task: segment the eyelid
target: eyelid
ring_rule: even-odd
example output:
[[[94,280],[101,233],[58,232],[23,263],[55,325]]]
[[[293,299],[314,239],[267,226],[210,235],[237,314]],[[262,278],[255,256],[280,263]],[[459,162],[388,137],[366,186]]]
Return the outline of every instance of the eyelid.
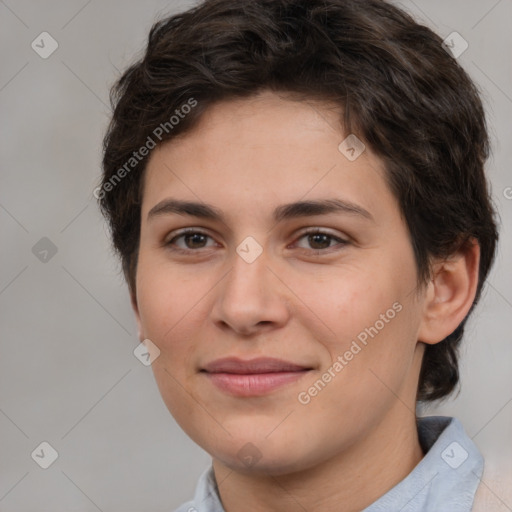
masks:
[[[186,227],[180,229],[174,230],[167,234],[164,239],[164,244],[168,243],[179,236],[185,235],[191,233],[198,233],[206,235],[211,237],[211,235],[202,228],[197,227]]]
[[[343,235],[336,234],[332,232],[326,228],[314,227],[309,227],[311,228],[306,228],[295,235],[295,240],[292,245],[296,245],[297,241],[306,236],[310,235],[321,234],[326,235],[332,239],[337,241],[338,243],[334,245],[324,249],[310,249],[298,248],[307,251],[313,251],[316,253],[326,253],[330,252],[338,246],[344,246],[349,244],[350,242],[349,238]]]
[[[348,238],[344,235],[337,233],[332,232],[329,228],[317,227],[308,227],[303,229],[298,232],[295,236],[300,237],[309,234],[325,234],[332,237],[332,238],[336,238],[348,242]]]
[[[173,251],[187,253],[199,252],[199,249],[183,249],[170,243],[174,240],[188,234],[200,234],[206,236],[212,240],[216,241],[212,235],[202,228],[190,227],[183,228],[173,231],[166,236],[163,241],[162,244],[163,247],[169,248]],[[200,248],[203,249],[210,249],[211,247]]]

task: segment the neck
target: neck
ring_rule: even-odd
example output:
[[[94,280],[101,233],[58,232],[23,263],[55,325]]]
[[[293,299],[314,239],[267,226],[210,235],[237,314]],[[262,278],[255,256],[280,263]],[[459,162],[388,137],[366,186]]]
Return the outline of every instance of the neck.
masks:
[[[358,512],[371,504],[406,477],[424,457],[419,442],[415,415],[398,400],[383,422],[378,425],[363,439],[346,450],[314,466],[295,473],[277,476],[259,475],[252,475],[228,468],[215,458],[213,462],[214,473],[219,486],[220,497],[226,512],[235,512],[239,510],[249,510],[253,512],[290,512],[300,510],[311,512],[340,512]]]

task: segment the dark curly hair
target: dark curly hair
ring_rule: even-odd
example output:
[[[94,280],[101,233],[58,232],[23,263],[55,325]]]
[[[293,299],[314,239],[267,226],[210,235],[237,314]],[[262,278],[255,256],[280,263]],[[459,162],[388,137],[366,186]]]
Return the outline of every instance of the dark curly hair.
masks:
[[[481,249],[478,289],[471,311],[481,295],[482,286],[493,262],[498,235],[493,208],[483,168],[489,151],[485,117],[478,91],[466,73],[443,46],[441,38],[401,10],[382,0],[208,0],[187,11],[161,20],[152,26],[144,56],[124,72],[111,91],[113,115],[104,143],[102,183],[94,192],[110,225],[114,247],[121,257],[124,274],[133,294],[134,290],[140,229],[140,211],[144,170],[151,147],[192,129],[209,106],[221,100],[249,97],[265,89],[294,94],[301,98],[331,101],[341,106],[340,127],[347,133],[356,133],[385,163],[387,182],[397,200],[408,228],[416,260],[420,284],[429,282],[432,258],[445,258],[475,238]],[[440,343],[426,346],[416,398],[421,401],[437,400],[451,393],[459,381],[457,350],[463,334],[466,319]]]

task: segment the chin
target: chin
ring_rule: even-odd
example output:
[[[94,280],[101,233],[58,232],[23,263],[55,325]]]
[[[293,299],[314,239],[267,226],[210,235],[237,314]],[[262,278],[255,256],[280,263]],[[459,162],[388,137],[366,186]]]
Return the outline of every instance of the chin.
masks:
[[[254,436],[242,435],[225,438],[221,443],[214,446],[210,444],[203,447],[210,455],[232,470],[241,473],[253,475],[279,476],[304,470],[314,466],[317,462],[313,447],[307,447],[305,443],[288,435],[280,436],[274,433],[267,439],[261,434]]]
[[[272,454],[271,458],[263,456],[259,459],[252,461],[241,461],[237,453],[219,453],[211,455],[220,461],[228,468],[239,473],[250,475],[269,476],[274,476],[274,477],[292,474],[306,469],[314,464],[305,464],[304,459],[297,459],[298,454]]]

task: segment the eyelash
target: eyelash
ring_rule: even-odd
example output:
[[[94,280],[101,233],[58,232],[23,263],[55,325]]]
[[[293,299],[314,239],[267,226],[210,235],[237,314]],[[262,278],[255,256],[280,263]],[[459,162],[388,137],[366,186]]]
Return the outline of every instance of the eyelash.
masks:
[[[322,253],[329,254],[332,248],[338,246],[342,247],[350,243],[346,240],[329,233],[319,228],[314,228],[301,233],[297,239],[299,240],[305,237],[319,234],[327,236],[331,240],[339,242],[333,246],[322,249],[309,249],[299,248],[304,251],[318,254]],[[178,239],[189,235],[198,234],[203,235],[213,240],[211,236],[204,232],[195,228],[186,228],[177,234],[168,241],[164,243],[165,246],[174,252],[184,254],[197,253],[201,251],[201,249],[208,249],[208,247],[196,249],[184,249],[174,246],[174,242]]]

